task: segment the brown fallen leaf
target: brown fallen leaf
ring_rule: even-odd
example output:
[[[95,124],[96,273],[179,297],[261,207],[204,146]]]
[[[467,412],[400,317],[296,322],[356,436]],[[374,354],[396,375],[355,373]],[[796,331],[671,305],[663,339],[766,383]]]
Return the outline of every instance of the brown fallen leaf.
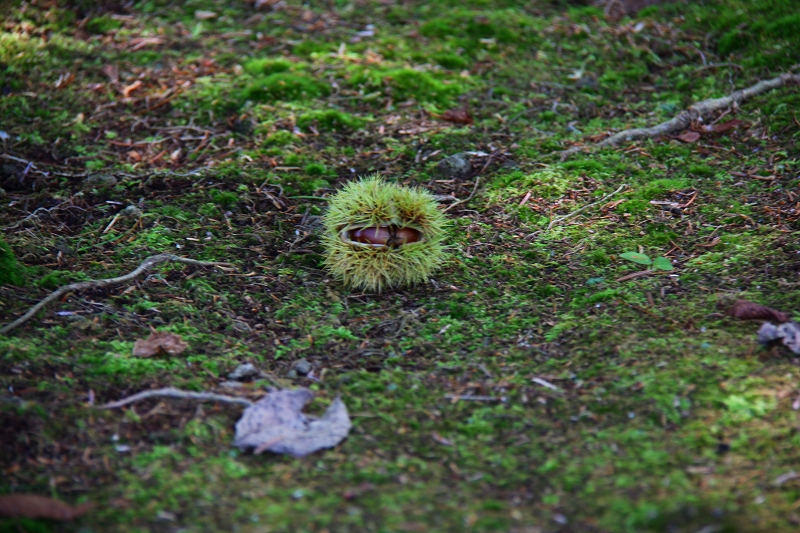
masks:
[[[140,88],[143,84],[141,80],[138,80],[133,83],[124,87],[122,93],[125,98],[129,98],[132,93],[136,90]]]
[[[255,455],[267,450],[276,453],[285,453],[299,458],[324,448],[334,447],[348,435],[351,425],[346,406],[337,396],[320,419],[304,415],[301,410],[315,395],[307,389],[302,388],[294,390],[283,390],[271,392],[254,404],[246,408],[240,420],[236,423],[234,444],[241,448],[253,448]]]
[[[74,507],[53,498],[30,494],[12,494],[0,496],[0,516],[11,517],[19,517],[35,519],[44,519],[64,521],[72,520],[85,514],[93,508],[93,502],[87,502]]]
[[[789,321],[789,317],[786,313],[752,302],[744,300],[737,300],[729,310],[728,313],[732,317],[744,320],[769,320],[782,323]]]
[[[74,73],[71,72],[60,75],[55,85],[55,89],[62,89],[68,86],[73,82],[75,77]]]
[[[694,143],[700,138],[700,134],[696,132],[692,131],[687,131],[679,135],[675,138],[686,143]]]
[[[446,111],[440,115],[436,116],[438,119],[458,124],[467,125],[473,125],[474,121],[472,116],[469,113],[467,106],[466,105],[460,109],[452,109]]]
[[[169,332],[154,332],[146,339],[139,339],[135,342],[133,350],[133,355],[139,357],[150,357],[156,355],[177,355],[185,351],[188,345],[180,336]]]
[[[732,120],[719,124],[715,124],[709,127],[712,132],[716,133],[721,133],[737,127],[743,124],[747,125],[744,121],[737,119],[732,119]]]

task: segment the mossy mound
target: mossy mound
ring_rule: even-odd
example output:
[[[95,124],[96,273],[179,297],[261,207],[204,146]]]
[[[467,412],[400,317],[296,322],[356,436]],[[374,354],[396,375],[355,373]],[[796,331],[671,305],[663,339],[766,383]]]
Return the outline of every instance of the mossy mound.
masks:
[[[293,63],[285,59],[279,58],[280,59],[261,58],[259,59],[254,59],[244,63],[243,67],[245,71],[255,76],[264,76],[288,71],[292,69]]]
[[[444,105],[451,103],[463,92],[460,84],[454,82],[448,83],[436,78],[432,74],[411,69],[395,69],[377,74],[385,87],[385,92],[391,96],[395,101],[402,101],[413,99],[419,102],[425,102],[438,103]]]
[[[365,121],[353,115],[336,110],[330,109],[331,110],[311,111],[301,116],[297,119],[297,125],[301,128],[307,128],[312,125],[318,129],[324,131],[356,130],[364,126]]]
[[[309,76],[282,72],[269,75],[256,81],[246,88],[242,99],[263,102],[286,100],[305,100],[325,96],[330,92],[329,86]]]

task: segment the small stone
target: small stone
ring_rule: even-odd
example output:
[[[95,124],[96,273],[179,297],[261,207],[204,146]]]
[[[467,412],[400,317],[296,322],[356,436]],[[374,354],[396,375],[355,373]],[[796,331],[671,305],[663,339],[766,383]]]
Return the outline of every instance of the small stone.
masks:
[[[298,374],[296,370],[294,369],[292,369],[287,372],[286,377],[290,379],[296,379],[298,376]]]
[[[118,181],[114,176],[106,174],[94,174],[87,177],[84,181],[84,185],[88,188],[97,188],[112,187],[116,185]]]
[[[312,369],[312,365],[305,359],[299,359],[295,364],[293,368],[298,375],[304,376],[309,374]]]
[[[468,177],[468,176],[472,170],[472,165],[468,157],[463,153],[456,153],[441,160],[437,165],[437,170],[445,177],[451,179],[462,179]]]
[[[254,126],[251,120],[247,119],[237,119],[231,122],[230,129],[234,132],[244,136],[250,136],[254,130]]]
[[[143,212],[137,207],[132,205],[130,205],[125,208],[121,210],[118,214],[120,217],[133,218],[140,218],[143,216]]]
[[[258,369],[253,364],[249,363],[245,363],[240,365],[235,369],[228,375],[228,379],[234,381],[242,381],[248,378],[254,377],[258,375],[259,373]]]
[[[581,77],[576,80],[575,84],[576,88],[581,89],[585,88],[590,89],[596,88],[598,86],[598,82],[595,76],[591,74],[589,74]]]

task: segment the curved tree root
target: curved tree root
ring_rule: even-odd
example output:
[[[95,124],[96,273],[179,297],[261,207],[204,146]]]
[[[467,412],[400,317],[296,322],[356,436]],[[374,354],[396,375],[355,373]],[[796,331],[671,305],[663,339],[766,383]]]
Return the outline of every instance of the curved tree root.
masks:
[[[228,263],[199,261],[168,254],[160,254],[146,258],[136,269],[125,275],[114,278],[84,281],[62,286],[28,310],[24,315],[0,329],[0,334],[6,334],[31,319],[38,311],[51,302],[68,293],[89,289],[103,288],[121,284],[132,280],[148,272],[161,263],[176,262],[193,266],[232,266]]]
[[[575,146],[560,152],[562,161],[571,155],[579,152],[615,146],[625,142],[675,133],[688,127],[691,123],[699,118],[733,105],[737,105],[748,99],[791,82],[800,83],[800,74],[785,73],[773,79],[761,81],[750,87],[735,91],[731,95],[721,98],[704,100],[694,104],[671,119],[655,126],[647,128],[637,128],[621,131],[593,145]]]

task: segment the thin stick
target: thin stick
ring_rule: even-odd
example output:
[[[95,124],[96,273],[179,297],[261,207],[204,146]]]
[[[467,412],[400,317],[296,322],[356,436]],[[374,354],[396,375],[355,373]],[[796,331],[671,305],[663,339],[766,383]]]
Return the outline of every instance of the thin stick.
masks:
[[[683,130],[696,120],[717,111],[742,102],[760,94],[787,84],[791,82],[800,83],[800,74],[786,73],[769,80],[763,80],[750,87],[735,91],[729,96],[721,98],[704,100],[692,105],[687,109],[679,113],[676,117],[652,127],[628,129],[617,133],[593,145],[576,146],[560,152],[562,161],[573,154],[584,151],[616,146],[624,142],[670,134]]]
[[[205,401],[216,401],[247,406],[253,405],[253,402],[244,398],[233,397],[214,393],[185,391],[172,387],[157,389],[140,392],[114,402],[107,403],[96,408],[101,409],[110,409],[119,408],[132,403],[142,400],[155,397],[164,397]]]
[[[55,291],[35,305],[21,317],[0,329],[0,334],[6,334],[15,328],[23,324],[33,317],[39,310],[51,302],[68,293],[89,289],[103,288],[124,283],[132,280],[151,270],[157,265],[167,262],[176,262],[193,266],[231,266],[230,263],[199,261],[168,254],[160,254],[146,258],[136,269],[125,275],[119,277],[97,280],[91,280],[79,282],[60,287]]]
[[[486,162],[482,168],[476,176],[476,180],[472,191],[470,195],[466,199],[455,202],[443,210],[443,212],[446,212],[458,205],[469,202],[475,196],[479,186],[480,182],[480,177],[482,173],[486,170],[491,163],[495,155],[496,154],[490,154]]]
[[[642,271],[638,271],[630,274],[628,274],[616,279],[617,282],[621,282],[626,281],[640,277],[656,274],[656,272],[651,270],[646,270]]]
[[[446,394],[445,398],[450,400],[454,402],[454,403],[460,400],[471,401],[504,401],[504,398],[500,397],[485,396],[477,395],[472,395]]]
[[[556,224],[568,219],[590,208],[606,201],[623,190],[628,185],[622,184],[618,189],[599,200],[590,204],[588,204],[566,215],[552,219],[546,229],[538,231],[528,235],[527,238],[531,238],[540,233],[548,231]]]

